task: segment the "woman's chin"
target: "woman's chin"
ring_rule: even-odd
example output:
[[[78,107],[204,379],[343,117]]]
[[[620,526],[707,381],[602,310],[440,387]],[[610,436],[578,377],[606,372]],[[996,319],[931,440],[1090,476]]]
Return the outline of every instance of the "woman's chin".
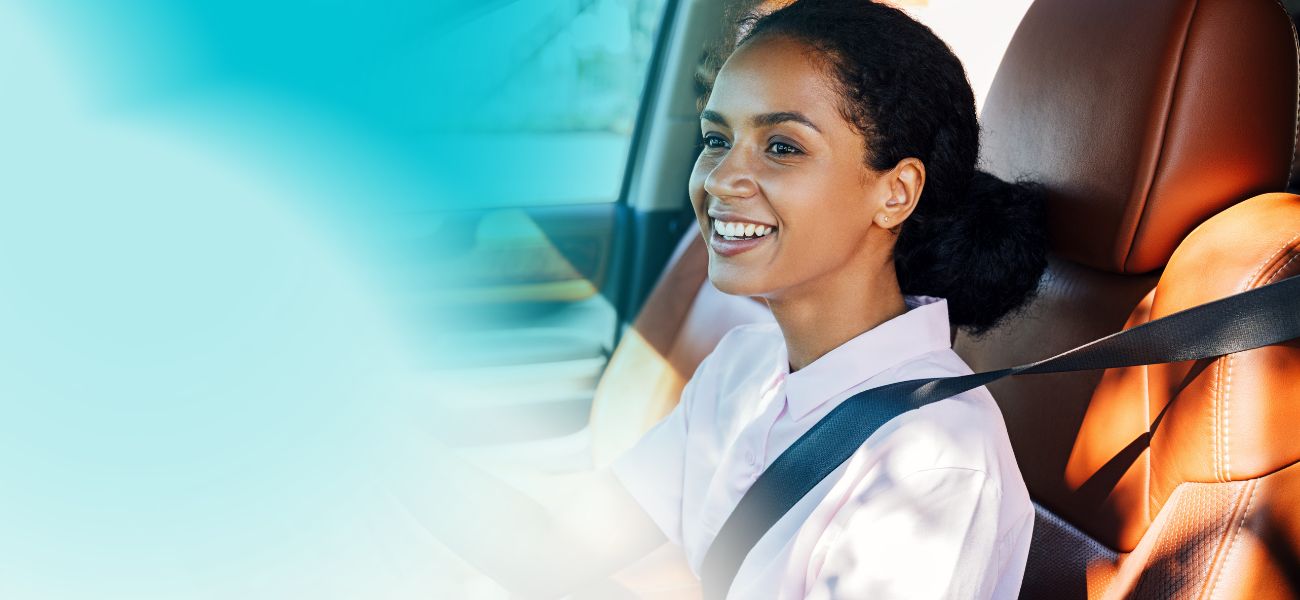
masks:
[[[709,278],[714,287],[724,294],[739,296],[763,296],[767,290],[762,286],[756,277],[748,276],[736,269],[716,268],[711,264],[709,271]]]

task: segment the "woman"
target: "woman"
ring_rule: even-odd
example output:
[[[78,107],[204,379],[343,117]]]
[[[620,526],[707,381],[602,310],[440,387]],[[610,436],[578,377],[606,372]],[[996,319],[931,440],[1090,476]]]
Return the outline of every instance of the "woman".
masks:
[[[972,93],[959,61],[932,32],[895,8],[865,1],[803,0],[745,22],[744,35],[718,72],[700,116],[703,145],[689,184],[691,202],[709,249],[709,280],[724,293],[765,298],[777,322],[736,328],[727,334],[689,380],[678,406],[606,472],[599,473],[560,510],[541,512],[500,487],[461,502],[502,518],[498,539],[454,526],[449,512],[427,519],[468,559],[522,591],[552,594],[612,572],[668,539],[682,546],[695,572],[721,524],[765,467],[832,408],[858,391],[908,379],[971,373],[950,347],[950,323],[979,334],[1028,301],[1046,265],[1041,200],[1035,189],[977,172],[978,129]],[[786,514],[749,553],[730,589],[729,598],[1014,598],[1019,593],[1034,515],[997,407],[984,387],[902,414],[875,432],[852,457]],[[454,464],[458,484],[487,491],[487,480]]]

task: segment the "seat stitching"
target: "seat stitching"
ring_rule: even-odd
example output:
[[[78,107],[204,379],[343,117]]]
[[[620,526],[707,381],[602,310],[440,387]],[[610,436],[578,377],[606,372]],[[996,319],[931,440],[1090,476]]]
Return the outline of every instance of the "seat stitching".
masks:
[[[1221,481],[1231,481],[1229,432],[1230,418],[1228,411],[1232,369],[1235,363],[1233,353],[1222,358],[1216,365],[1215,398],[1212,417],[1212,432],[1214,437],[1215,456],[1214,465],[1217,477],[1221,477]],[[1253,286],[1264,270],[1285,252],[1291,249],[1296,241],[1300,239],[1300,234],[1296,234],[1259,265],[1242,286],[1238,288],[1237,293],[1245,291]],[[1298,253],[1281,265],[1264,283],[1270,283],[1300,256]],[[1220,375],[1226,366],[1227,373],[1220,388]]]
[[[1273,283],[1276,278],[1292,263],[1296,261],[1300,256],[1300,252],[1294,255],[1285,263],[1274,272],[1265,283],[1266,285]]]
[[[1219,419],[1221,412],[1220,408],[1222,400],[1221,393],[1222,388],[1220,384],[1222,377],[1224,360],[1215,360],[1215,373],[1212,411],[1210,415],[1214,453],[1213,460],[1214,475],[1216,481],[1223,481],[1222,472],[1222,437],[1219,430]]]
[[[1267,266],[1272,263],[1281,255],[1290,249],[1300,238],[1300,233],[1298,233],[1280,247],[1264,261],[1262,261],[1256,269],[1245,282],[1244,285],[1238,288],[1237,292],[1242,292],[1247,290],[1256,280]]]
[[[1231,446],[1230,441],[1230,414],[1229,405],[1233,366],[1235,362],[1235,355],[1231,354],[1226,357],[1226,375],[1224,381],[1220,414],[1222,433],[1222,476],[1225,481],[1232,481],[1230,457]]]
[[[1223,578],[1219,576],[1223,571],[1226,566],[1227,561],[1230,559],[1232,551],[1235,547],[1235,542],[1239,539],[1241,530],[1248,516],[1258,489],[1258,485],[1256,481],[1252,481],[1251,490],[1245,508],[1242,512],[1237,524],[1229,540],[1223,556],[1223,561],[1220,565],[1217,573],[1214,574],[1214,582],[1211,588],[1209,596],[1212,600],[1217,595],[1220,583]]]

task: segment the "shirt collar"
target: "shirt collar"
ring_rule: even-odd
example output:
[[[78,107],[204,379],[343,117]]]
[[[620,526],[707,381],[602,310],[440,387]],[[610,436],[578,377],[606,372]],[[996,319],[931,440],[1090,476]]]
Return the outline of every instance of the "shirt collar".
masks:
[[[892,367],[929,352],[951,347],[950,329],[946,299],[932,296],[905,295],[904,300],[909,310],[862,333],[828,352],[795,373],[789,373],[788,351],[783,343],[779,368],[784,377],[787,405],[790,415],[797,421],[836,395]]]

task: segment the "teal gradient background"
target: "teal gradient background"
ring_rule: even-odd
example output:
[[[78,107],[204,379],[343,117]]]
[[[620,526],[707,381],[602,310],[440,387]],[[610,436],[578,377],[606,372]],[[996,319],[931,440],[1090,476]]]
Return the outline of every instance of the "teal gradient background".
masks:
[[[338,598],[453,597],[469,589],[440,578],[458,568],[433,566],[425,539],[373,479],[377,468],[420,469],[389,445],[389,428],[424,411],[421,395],[442,385],[420,369],[439,354],[438,324],[454,314],[412,316],[402,295],[413,265],[408,241],[427,232],[421,215],[444,209],[614,200],[634,108],[575,87],[508,42],[543,35],[557,5],[539,1],[500,2],[291,0],[284,2],[0,0],[0,483],[0,598]],[[579,142],[569,154],[522,141],[513,134],[548,130],[588,132],[615,150],[590,156]],[[600,21],[628,16],[593,10],[590,23],[570,29],[571,44],[622,47],[627,33]],[[643,75],[610,67],[612,86],[633,89]],[[439,264],[416,263],[421,279],[437,279]],[[573,115],[626,115],[588,123]]]

